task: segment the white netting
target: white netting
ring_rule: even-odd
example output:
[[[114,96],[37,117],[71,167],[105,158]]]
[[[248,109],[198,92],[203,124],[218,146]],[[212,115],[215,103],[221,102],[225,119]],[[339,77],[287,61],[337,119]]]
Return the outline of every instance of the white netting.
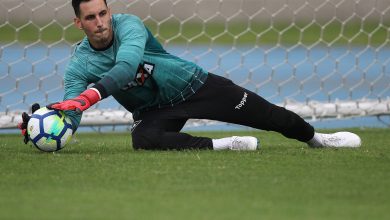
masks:
[[[237,83],[263,96],[269,100],[293,110],[305,118],[315,118],[361,116],[390,114],[390,42],[389,38],[390,20],[390,2],[385,0],[208,0],[112,0],[108,2],[114,13],[131,13],[140,16],[153,32],[170,52],[197,63],[211,72],[229,77]],[[32,103],[37,102],[43,105],[62,99],[63,91],[62,76],[74,45],[84,35],[72,26],[73,12],[71,1],[55,0],[0,0],[0,128],[14,127],[19,118],[20,112],[29,108]],[[103,101],[87,112],[81,124],[87,125],[128,124],[131,120],[131,115],[123,110],[112,98]]]

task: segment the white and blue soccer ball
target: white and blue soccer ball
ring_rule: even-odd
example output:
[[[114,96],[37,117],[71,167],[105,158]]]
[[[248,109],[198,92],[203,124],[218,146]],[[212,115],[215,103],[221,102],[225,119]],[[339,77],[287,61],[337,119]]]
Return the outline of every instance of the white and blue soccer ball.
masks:
[[[70,140],[72,136],[72,127],[70,119],[61,111],[54,110],[50,110],[45,107],[39,109],[32,114],[27,126],[27,132],[31,141],[35,147],[42,151],[49,152],[57,151],[63,148]]]

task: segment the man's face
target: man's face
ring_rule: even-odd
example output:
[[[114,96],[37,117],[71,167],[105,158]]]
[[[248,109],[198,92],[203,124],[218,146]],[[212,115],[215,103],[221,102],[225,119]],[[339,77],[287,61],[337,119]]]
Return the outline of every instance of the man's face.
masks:
[[[80,5],[80,18],[76,17],[74,20],[75,25],[80,29],[84,31],[87,36],[89,41],[92,45],[94,47],[98,49],[108,46],[112,39],[113,34],[111,22],[111,13],[108,7],[105,5],[104,0],[92,0],[88,2],[82,2]]]

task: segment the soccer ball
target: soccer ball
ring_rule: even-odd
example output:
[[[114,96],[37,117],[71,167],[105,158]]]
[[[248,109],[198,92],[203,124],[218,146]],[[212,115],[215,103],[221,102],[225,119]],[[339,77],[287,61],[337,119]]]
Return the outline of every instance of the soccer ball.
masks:
[[[57,151],[63,148],[66,144],[71,139],[72,135],[72,127],[70,119],[61,111],[54,110],[50,110],[45,107],[39,109],[32,114],[27,126],[27,131],[29,138],[32,142],[35,147],[42,151],[49,152]]]

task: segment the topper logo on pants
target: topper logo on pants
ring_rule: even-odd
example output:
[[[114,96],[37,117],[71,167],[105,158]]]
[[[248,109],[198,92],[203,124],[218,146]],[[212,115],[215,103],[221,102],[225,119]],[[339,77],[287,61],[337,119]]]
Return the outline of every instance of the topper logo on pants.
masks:
[[[244,91],[244,95],[241,101],[238,105],[235,106],[235,109],[239,109],[238,110],[242,108],[245,104],[246,103],[248,94],[245,92]]]

